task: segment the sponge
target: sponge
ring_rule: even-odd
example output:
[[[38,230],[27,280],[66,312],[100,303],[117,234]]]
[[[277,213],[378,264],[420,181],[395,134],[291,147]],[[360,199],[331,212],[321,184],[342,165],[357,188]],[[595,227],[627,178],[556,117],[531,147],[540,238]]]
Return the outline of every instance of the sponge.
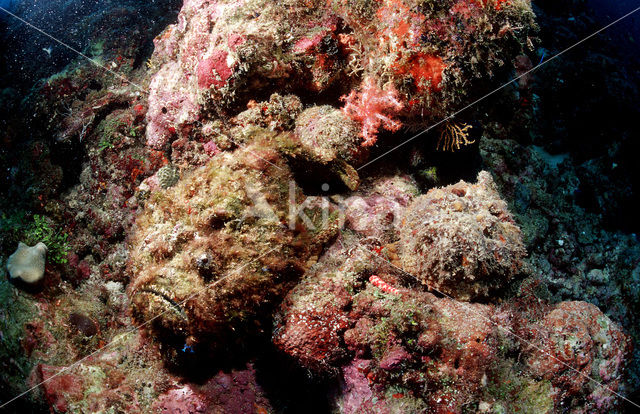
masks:
[[[44,277],[45,263],[45,259],[47,248],[45,244],[41,242],[32,247],[20,242],[17,249],[9,258],[7,264],[7,269],[12,279],[17,278],[28,284],[36,284]]]

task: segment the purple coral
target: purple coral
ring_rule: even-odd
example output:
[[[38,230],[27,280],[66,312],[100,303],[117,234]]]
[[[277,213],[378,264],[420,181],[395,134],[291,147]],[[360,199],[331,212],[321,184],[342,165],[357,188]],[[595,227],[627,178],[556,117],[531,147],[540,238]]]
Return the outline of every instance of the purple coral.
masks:
[[[195,392],[190,385],[185,385],[181,387],[172,389],[161,395],[154,404],[154,408],[155,412],[165,414],[191,414],[204,413],[207,407],[203,396]]]

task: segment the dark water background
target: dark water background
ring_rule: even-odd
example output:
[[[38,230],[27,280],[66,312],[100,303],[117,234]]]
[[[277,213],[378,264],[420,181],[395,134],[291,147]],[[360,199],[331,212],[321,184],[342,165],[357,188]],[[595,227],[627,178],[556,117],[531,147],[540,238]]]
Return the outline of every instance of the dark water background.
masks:
[[[153,50],[152,39],[170,23],[174,21],[181,4],[180,0],[0,0],[11,12],[76,50],[87,53],[92,43],[103,38],[113,40],[128,31],[118,31],[117,27],[138,28],[141,33],[139,38],[144,40],[141,59],[148,58]],[[78,57],[77,53],[0,10],[0,69],[0,89],[8,87],[14,88],[23,94],[39,80],[57,73]]]

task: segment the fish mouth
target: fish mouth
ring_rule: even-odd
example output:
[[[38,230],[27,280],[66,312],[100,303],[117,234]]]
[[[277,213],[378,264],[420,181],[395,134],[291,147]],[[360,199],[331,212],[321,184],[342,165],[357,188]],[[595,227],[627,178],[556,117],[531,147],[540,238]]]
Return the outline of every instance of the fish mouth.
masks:
[[[159,304],[163,311],[156,315],[146,315],[154,319],[159,318],[165,314],[170,312],[177,316],[185,322],[188,322],[188,318],[182,303],[174,299],[170,295],[152,287],[145,287],[136,291],[134,295],[134,302],[136,297],[140,297],[142,295],[149,295],[153,297],[148,299],[156,304]]]

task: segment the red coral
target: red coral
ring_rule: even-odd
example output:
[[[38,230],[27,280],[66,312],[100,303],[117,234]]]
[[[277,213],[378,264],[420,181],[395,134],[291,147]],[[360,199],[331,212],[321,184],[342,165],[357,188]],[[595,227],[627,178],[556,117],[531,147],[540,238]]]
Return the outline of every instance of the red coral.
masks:
[[[63,413],[69,411],[69,402],[77,401],[81,399],[83,394],[83,387],[82,378],[70,374],[66,374],[55,376],[62,368],[48,365],[41,364],[36,367],[36,374],[38,381],[43,382],[41,385],[46,400],[53,412]]]
[[[376,15],[382,24],[383,29],[378,33],[378,37],[388,40],[396,36],[400,43],[404,42],[407,44],[414,44],[419,36],[419,32],[415,30],[414,22],[419,24],[424,21],[425,16],[419,13],[412,12],[410,8],[401,0],[388,0],[377,10]]]
[[[138,104],[133,106],[133,109],[136,120],[138,120],[144,117],[146,113],[146,109],[144,105],[140,104]]]
[[[242,35],[234,33],[228,36],[228,45],[231,50],[235,52],[238,46],[242,45],[246,41],[246,37]]]
[[[227,80],[231,77],[232,71],[227,64],[228,53],[223,50],[216,50],[211,56],[203,60],[199,63],[197,68],[198,84],[199,88],[208,88],[213,85],[217,88],[224,86]]]
[[[406,65],[400,66],[396,68],[396,73],[401,74],[410,74],[413,78],[416,89],[420,92],[425,92],[429,90],[433,90],[437,91],[441,89],[442,74],[446,66],[440,57],[428,54],[418,53],[410,58]]]
[[[381,127],[390,131],[396,131],[403,125],[395,117],[404,106],[398,99],[397,92],[392,84],[388,84],[382,89],[378,86],[372,78],[366,78],[363,82],[361,88],[361,92],[351,91],[350,95],[340,98],[346,103],[342,109],[344,113],[352,119],[362,124],[362,136],[364,139],[362,146],[366,147],[375,144],[377,137],[377,132]]]

